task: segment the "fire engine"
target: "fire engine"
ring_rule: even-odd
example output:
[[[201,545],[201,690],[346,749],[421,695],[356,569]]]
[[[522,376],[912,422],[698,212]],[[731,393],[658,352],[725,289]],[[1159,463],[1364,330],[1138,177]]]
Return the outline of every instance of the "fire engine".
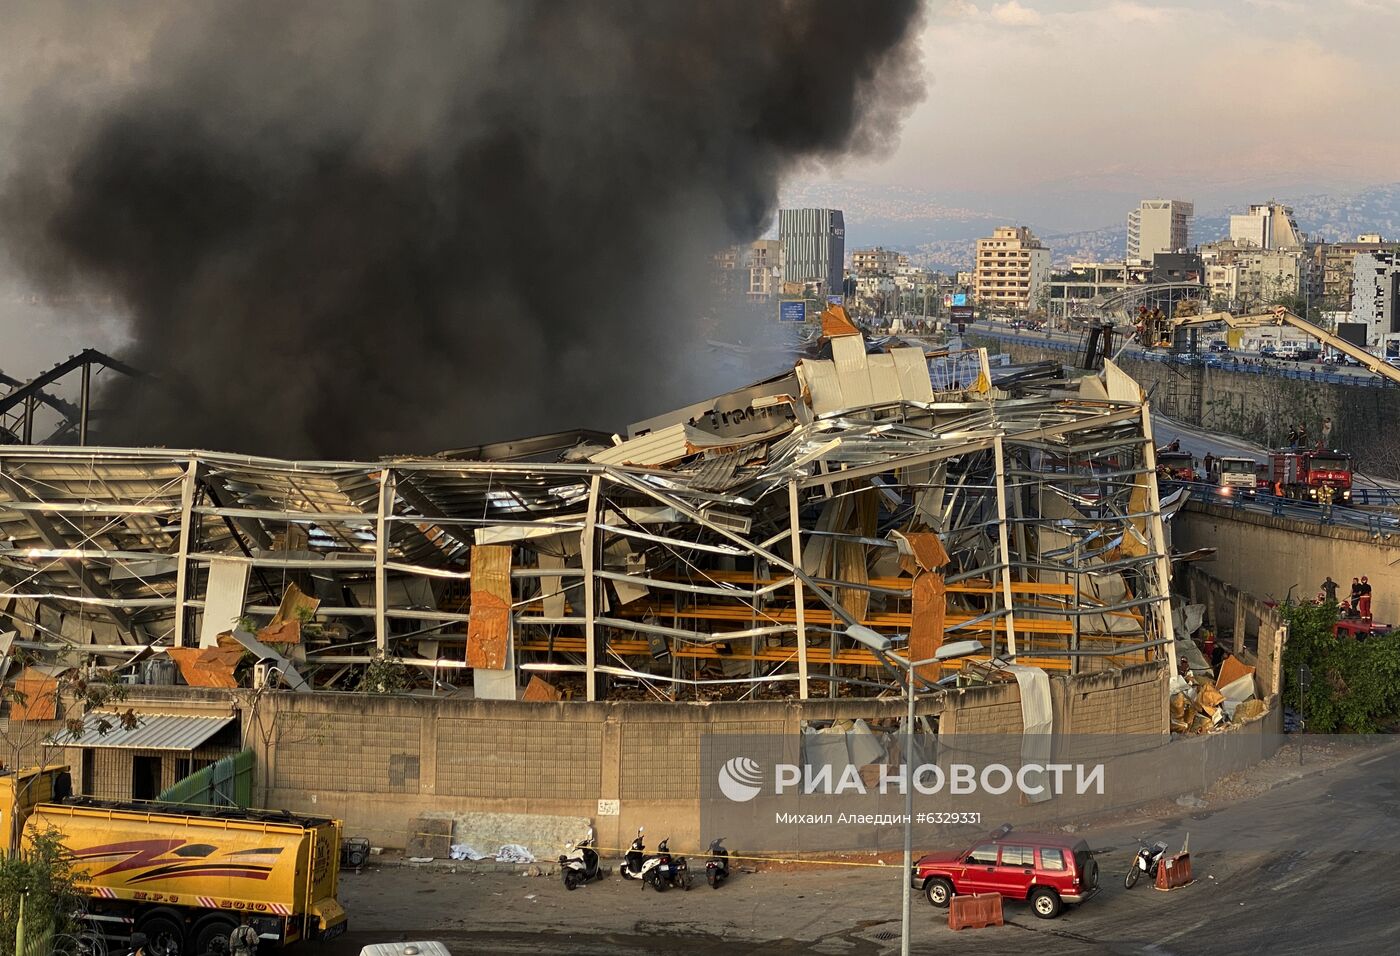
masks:
[[[1194,457],[1190,452],[1180,451],[1168,451],[1158,450],[1156,456],[1157,472],[1159,479],[1168,480],[1195,481],[1195,462]]]
[[[1270,458],[1274,493],[1280,496],[1308,500],[1324,504],[1336,502],[1349,503],[1351,499],[1352,473],[1352,457],[1345,452],[1320,450],[1287,450],[1272,452]]]

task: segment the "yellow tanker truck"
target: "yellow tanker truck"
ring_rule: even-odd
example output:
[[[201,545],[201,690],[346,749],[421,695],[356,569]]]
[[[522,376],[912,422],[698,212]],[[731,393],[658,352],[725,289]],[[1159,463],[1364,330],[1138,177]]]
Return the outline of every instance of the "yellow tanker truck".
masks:
[[[89,896],[88,919],[108,939],[125,940],[134,932],[144,932],[156,952],[174,951],[192,956],[217,951],[244,914],[250,915],[267,951],[300,941],[333,939],[347,928],[346,914],[337,901],[340,822],[275,811],[177,807],[53,797],[67,790],[67,767],[53,766],[0,776],[0,824],[8,836],[9,850],[36,830],[56,829],[76,865],[82,890]]]

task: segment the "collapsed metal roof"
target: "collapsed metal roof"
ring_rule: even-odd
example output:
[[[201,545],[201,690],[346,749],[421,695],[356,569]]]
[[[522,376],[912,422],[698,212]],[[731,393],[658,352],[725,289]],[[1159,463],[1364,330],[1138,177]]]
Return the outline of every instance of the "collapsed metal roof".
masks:
[[[150,647],[213,647],[229,629],[286,625],[289,584],[315,599],[283,649],[314,687],[349,686],[377,651],[399,658],[450,684],[472,683],[478,697],[514,697],[530,676],[544,695],[689,697],[880,692],[890,680],[871,653],[843,635],[852,623],[870,627],[924,657],[943,640],[978,639],[984,655],[1062,671],[1116,667],[1146,660],[1171,639],[1167,565],[1148,418],[1138,386],[1114,366],[1072,385],[1039,367],[994,376],[983,350],[929,352],[918,342],[866,342],[853,327],[828,318],[829,358],[802,358],[789,373],[631,426],[625,438],[580,432],[380,462],[315,462],[148,448],[0,446],[0,630],[18,631],[16,645],[63,662],[94,655],[111,664],[151,654]]]

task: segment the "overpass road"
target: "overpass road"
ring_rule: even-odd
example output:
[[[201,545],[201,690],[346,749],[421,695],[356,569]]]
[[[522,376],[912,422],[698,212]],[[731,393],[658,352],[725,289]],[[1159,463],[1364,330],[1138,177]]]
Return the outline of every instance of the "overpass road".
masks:
[[[1011,956],[1096,953],[1174,956],[1393,952],[1400,921],[1400,748],[1394,738],[1379,738],[1379,745],[1329,769],[1233,803],[1208,796],[1205,806],[1159,818],[1079,831],[1099,853],[1104,889],[1097,897],[1051,921],[1037,919],[1023,903],[1007,903],[1005,927],[955,933],[947,929],[945,914],[916,897],[914,913],[914,952]],[[556,879],[383,868],[344,876],[341,894],[351,915],[352,932],[319,952],[350,956],[366,943],[402,939],[442,939],[457,953],[573,954],[736,953],[884,955],[898,952],[898,870],[868,866],[741,873],[719,890],[657,893],[615,878],[568,893]],[[1195,884],[1169,892],[1121,885],[1137,834],[1150,835],[1178,848],[1189,832]],[[1292,751],[1286,750],[1268,763],[1291,767]]]

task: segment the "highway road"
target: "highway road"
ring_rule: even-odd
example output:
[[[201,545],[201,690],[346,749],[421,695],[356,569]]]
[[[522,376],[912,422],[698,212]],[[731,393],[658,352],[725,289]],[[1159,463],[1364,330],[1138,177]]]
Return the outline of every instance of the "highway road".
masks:
[[[1217,434],[1198,427],[1185,424],[1154,411],[1152,415],[1154,438],[1159,446],[1178,440],[1182,449],[1191,452],[1200,459],[1205,455],[1250,457],[1259,462],[1265,462],[1270,451],[1266,447],[1232,436]],[[1400,481],[1378,478],[1358,472],[1354,474],[1354,487],[1382,489],[1400,492]]]
[[[1051,921],[1039,920],[1021,903],[1006,904],[1006,926],[952,933],[943,912],[915,897],[913,951],[920,953],[966,952],[987,956],[1102,953],[1177,956],[1393,952],[1400,917],[1400,741],[1383,737],[1381,746],[1321,772],[1234,802],[1207,794],[1205,806],[1190,810],[1174,807],[1170,817],[1080,831],[1099,854],[1104,889],[1097,897]],[[367,943],[400,939],[440,939],[455,953],[587,954],[736,953],[884,956],[898,951],[899,876],[895,868],[866,866],[743,873],[721,888],[659,894],[615,877],[568,893],[557,879],[388,867],[343,876],[341,887],[353,928],[345,938],[307,952],[351,956]],[[1121,883],[1138,834],[1149,834],[1177,848],[1189,833],[1195,884],[1167,893],[1142,884],[1128,892]],[[1274,777],[1294,759],[1288,750],[1271,762]]]
[[[1260,462],[1266,461],[1269,449],[1264,446],[1231,436],[1218,434],[1174,420],[1154,410],[1153,417],[1154,436],[1160,446],[1178,439],[1182,448],[1201,458],[1207,454],[1250,457]],[[1010,329],[1003,323],[975,323],[972,332],[991,332],[1033,344],[1050,342],[1061,347],[1072,345],[1077,349],[1081,338],[1079,333],[1037,332]],[[1374,477],[1357,472],[1354,479],[1356,488],[1400,491],[1400,481]],[[1375,376],[1363,369],[1326,367],[1326,375],[1339,374],[1360,376],[1369,382],[1377,381]],[[1129,354],[1146,358],[1160,358],[1161,352],[1142,349],[1135,345],[1128,345],[1125,350]],[[1279,369],[1296,372],[1310,367],[1308,363],[1279,363]]]

